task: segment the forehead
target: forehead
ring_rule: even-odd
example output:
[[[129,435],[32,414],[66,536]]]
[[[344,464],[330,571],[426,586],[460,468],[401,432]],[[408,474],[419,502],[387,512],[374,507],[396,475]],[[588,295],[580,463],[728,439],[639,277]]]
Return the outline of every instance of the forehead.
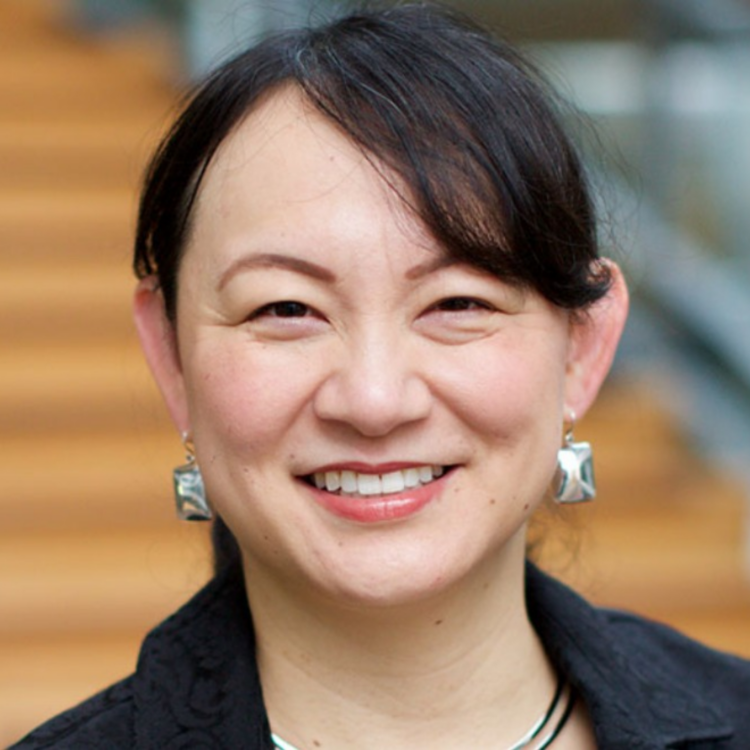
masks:
[[[222,143],[213,158],[204,176],[198,202],[222,200],[226,202],[238,197],[238,187],[259,188],[253,194],[254,200],[268,204],[276,200],[303,204],[339,187],[344,182],[355,183],[358,188],[368,187],[375,192],[382,192],[388,187],[364,153],[331,122],[324,117],[295,87],[288,86],[268,96],[246,116]]]
[[[435,244],[421,221],[410,209],[400,193],[400,179],[347,137],[337,126],[326,118],[296,89],[290,86],[273,93],[248,114],[220,146],[205,173],[194,210],[191,245],[198,236],[228,239],[230,232],[246,234],[309,232],[313,236],[318,230],[346,241],[381,232],[393,233],[394,229],[434,251]]]

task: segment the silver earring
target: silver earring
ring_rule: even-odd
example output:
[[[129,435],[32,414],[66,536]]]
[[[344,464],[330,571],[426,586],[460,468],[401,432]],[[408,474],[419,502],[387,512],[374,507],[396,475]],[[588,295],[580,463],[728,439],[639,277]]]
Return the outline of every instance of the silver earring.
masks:
[[[180,520],[193,521],[206,521],[211,519],[213,515],[207,499],[203,479],[195,458],[193,446],[186,432],[183,436],[183,441],[186,451],[186,464],[176,467],[173,471],[174,490],[177,515]]]
[[[593,467],[592,449],[589,442],[574,442],[573,437],[574,415],[571,415],[571,427],[566,432],[563,445],[558,452],[554,499],[561,504],[570,504],[588,501],[594,499],[596,492]]]

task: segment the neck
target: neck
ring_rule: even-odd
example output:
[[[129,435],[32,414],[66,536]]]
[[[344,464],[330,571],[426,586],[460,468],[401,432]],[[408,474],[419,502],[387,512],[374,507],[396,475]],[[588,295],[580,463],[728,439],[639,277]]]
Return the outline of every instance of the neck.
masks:
[[[256,628],[261,679],[273,730],[300,748],[312,747],[316,739],[326,747],[393,748],[409,747],[452,748],[465,746],[508,747],[530,727],[552,697],[557,679],[527,618],[524,600],[522,555],[516,555],[513,563],[498,567],[491,565],[437,597],[398,606],[360,607],[341,603],[307,592],[291,591],[264,576],[253,566],[248,594]]]

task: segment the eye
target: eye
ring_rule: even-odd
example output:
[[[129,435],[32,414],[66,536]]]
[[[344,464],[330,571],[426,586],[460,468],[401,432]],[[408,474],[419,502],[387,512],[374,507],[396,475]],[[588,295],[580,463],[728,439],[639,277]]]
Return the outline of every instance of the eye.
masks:
[[[447,344],[464,344],[484,337],[496,330],[502,316],[498,315],[499,308],[485,299],[468,296],[449,296],[438,300],[430,305],[418,318],[415,323],[420,331],[435,341]]]
[[[301,318],[312,314],[311,308],[303,303],[291,300],[285,300],[266,304],[251,314],[249,319],[252,320],[262,317],[285,318]]]
[[[493,309],[490,304],[481,300],[470,297],[452,297],[441,300],[432,306],[431,310],[442,312],[450,312],[479,311],[484,310],[488,311]]]

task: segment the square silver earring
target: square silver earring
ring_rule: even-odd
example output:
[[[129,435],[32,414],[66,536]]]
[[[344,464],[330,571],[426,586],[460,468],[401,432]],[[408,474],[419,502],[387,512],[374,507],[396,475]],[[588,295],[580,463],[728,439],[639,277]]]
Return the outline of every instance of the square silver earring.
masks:
[[[594,476],[592,448],[589,442],[574,442],[572,427],[565,434],[565,444],[558,450],[554,500],[561,504],[571,504],[593,500],[596,495],[596,489]]]
[[[192,444],[188,437],[184,434],[183,439],[186,451],[186,464],[176,467],[173,471],[173,477],[174,491],[177,515],[180,520],[195,521],[204,521],[211,520],[213,515],[207,499],[202,475],[196,461]]]

